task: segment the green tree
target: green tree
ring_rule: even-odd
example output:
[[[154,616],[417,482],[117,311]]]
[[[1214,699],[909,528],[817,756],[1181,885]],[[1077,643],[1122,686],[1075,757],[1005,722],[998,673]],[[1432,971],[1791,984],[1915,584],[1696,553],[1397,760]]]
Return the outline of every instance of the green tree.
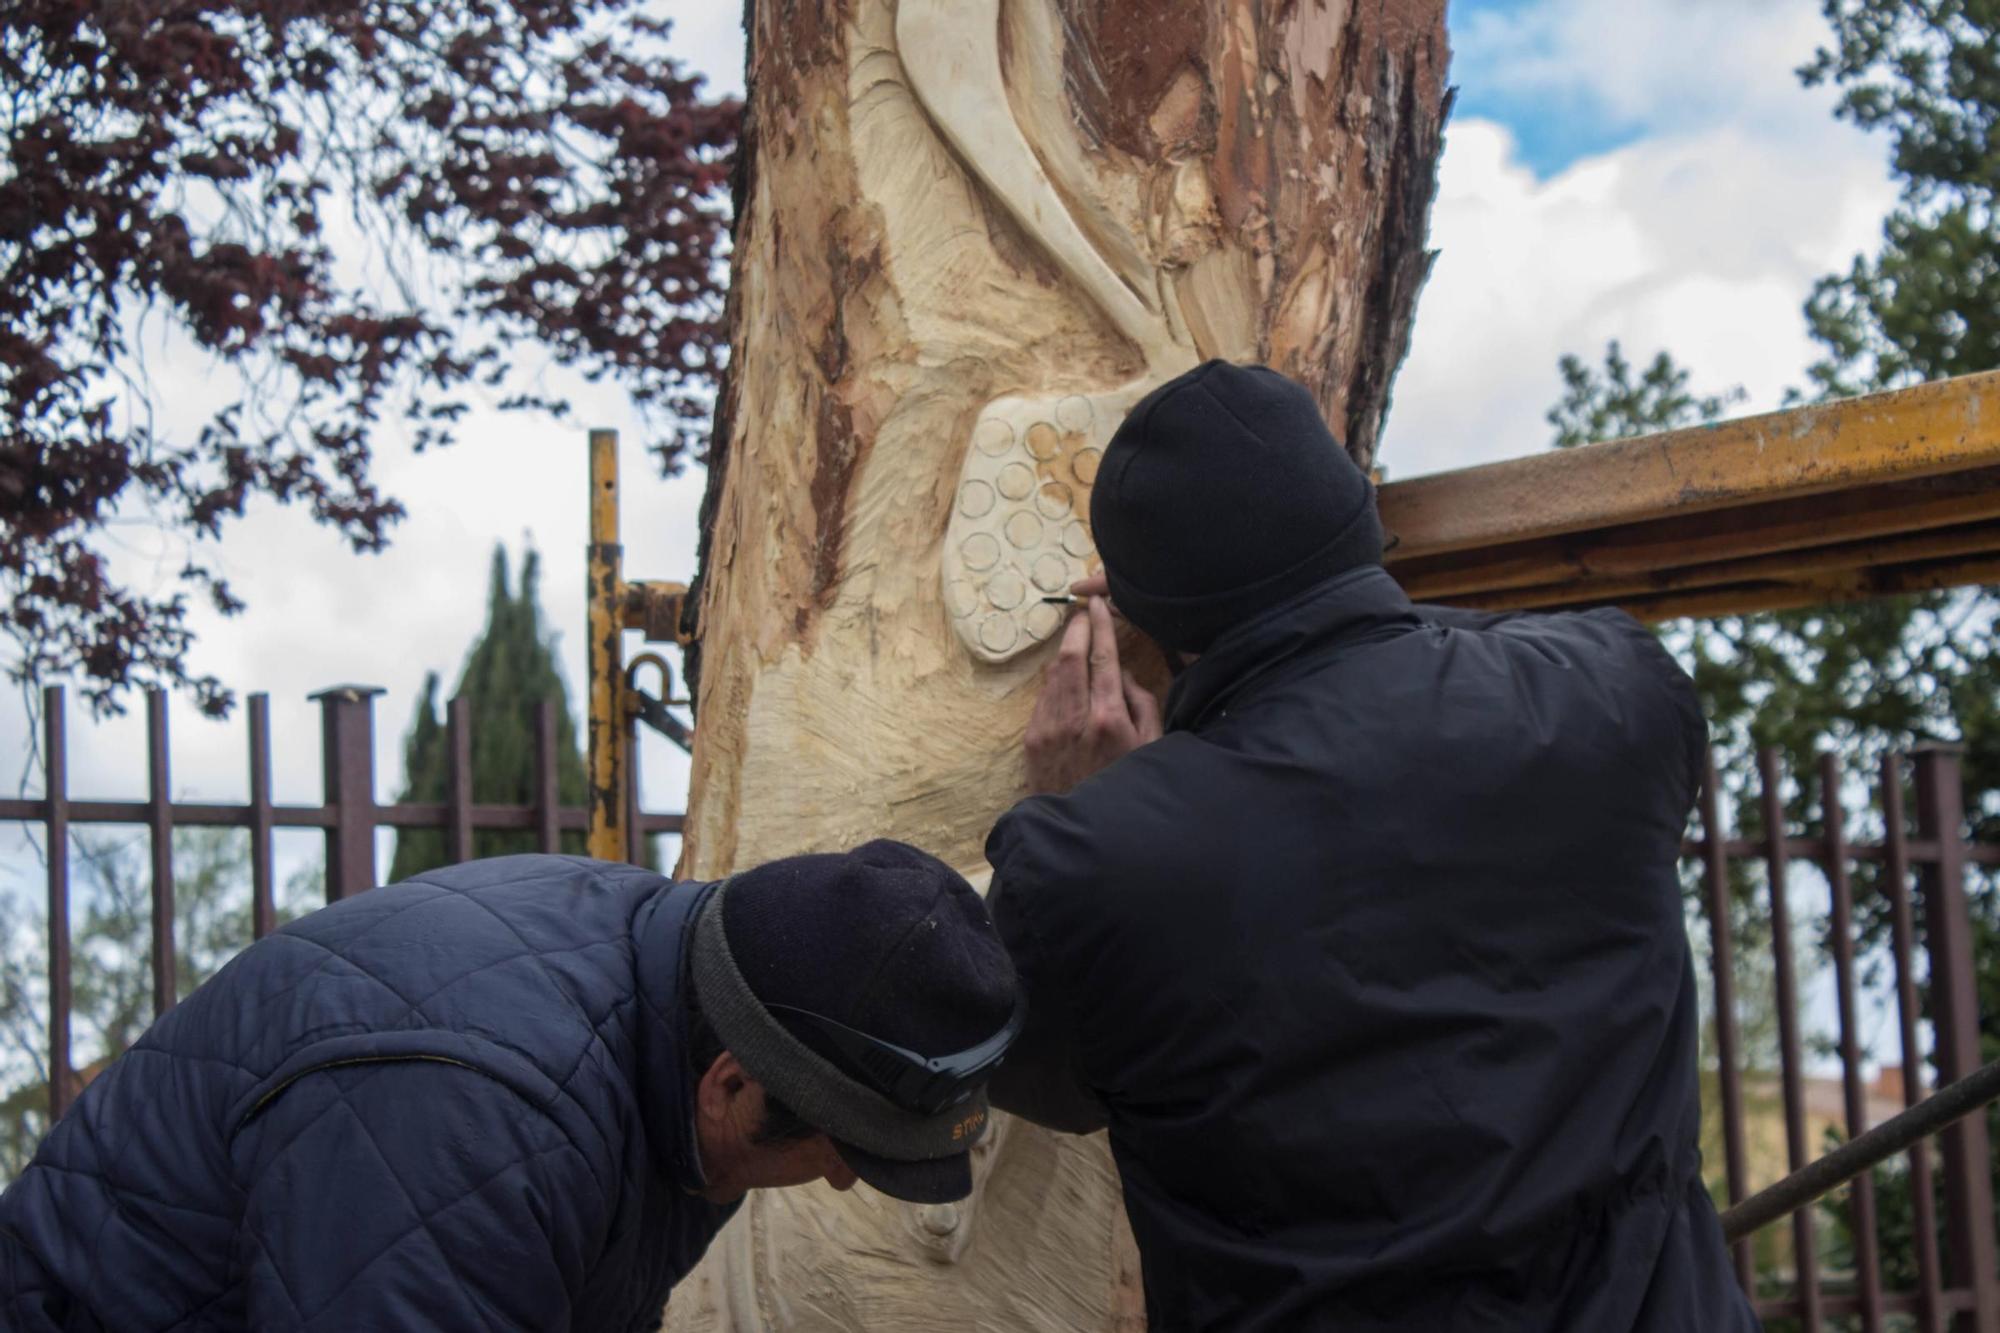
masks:
[[[552,699],[557,705],[557,793],[561,805],[581,805],[585,797],[585,771],[552,636],[545,630],[539,603],[539,558],[532,549],[523,558],[518,595],[511,589],[507,553],[496,546],[491,566],[486,624],[468,653],[455,694],[469,705],[472,799],[478,803],[532,805],[536,792],[535,715],[539,702]],[[436,802],[446,799],[449,759],[446,728],[438,708],[439,676],[429,673],[404,748],[405,785],[400,802]],[[447,863],[444,834],[437,830],[407,830],[399,833],[390,879],[398,880]],[[523,831],[480,830],[474,834],[474,855],[484,857],[536,850],[535,834]],[[562,834],[562,851],[581,855],[585,846],[580,832]]]
[[[1809,372],[1822,393],[1833,396],[1987,370],[2000,364],[2000,215],[2000,7],[1988,0],[1823,0],[1835,40],[1799,72],[1806,85],[1832,85],[1842,91],[1836,114],[1869,131],[1887,134],[1901,190],[1899,204],[1885,221],[1883,247],[1874,257],[1857,257],[1847,272],[1821,279],[1806,309],[1811,331],[1827,353]]]
[[[72,856],[76,914],[72,923],[72,1063],[86,1082],[131,1045],[152,1021],[151,938],[151,870],[145,839],[91,833],[76,836]],[[0,1075],[0,1178],[11,1179],[25,1164],[48,1126],[46,919],[34,906],[12,893],[0,896]],[[192,827],[174,832],[176,997],[184,999],[252,941],[249,841],[243,830]],[[276,906],[280,925],[312,908],[317,869],[310,866],[287,882]]]
[[[1807,371],[1812,390],[1792,397],[1839,397],[2000,367],[2000,6],[1985,0],[1823,0],[1833,41],[1799,72],[1805,84],[1839,88],[1838,116],[1888,137],[1901,190],[1878,252],[1818,281],[1804,309],[1822,356]],[[1775,745],[1798,782],[1786,805],[1789,820],[1811,829],[1828,794],[1817,791],[1816,753],[1836,749],[1852,774],[1872,778],[1883,753],[1934,740],[1964,745],[1966,818],[1982,840],[2000,839],[2000,598],[1986,588],[1693,623],[1668,635],[1693,673],[1716,731],[1724,786],[1740,798],[1753,788],[1755,751]],[[1563,358],[1564,396],[1549,415],[1558,447],[1683,425],[1710,417],[1718,399],[1688,393],[1688,375],[1663,353],[1636,382],[1614,343],[1601,374]],[[2000,890],[1990,872],[1974,870],[1972,885],[1983,1060],[2000,1056]],[[1887,1277],[1901,1285],[1913,1280],[1908,1182],[1898,1165],[1878,1172],[1878,1203]],[[1866,866],[1855,883],[1863,928],[1881,934],[1881,900]],[[1836,1202],[1829,1255],[1838,1262],[1853,1246],[1850,1215]],[[1755,824],[1757,804],[1739,799],[1738,808]],[[2000,1143],[2000,1113],[1989,1113],[1989,1129]]]
[[[1608,343],[1601,372],[1572,354],[1561,358],[1558,370],[1564,385],[1563,397],[1546,415],[1556,432],[1553,444],[1558,448],[1569,448],[1716,421],[1747,396],[1741,386],[1713,395],[1697,395],[1687,389],[1691,375],[1663,351],[1636,378],[1618,340]]]

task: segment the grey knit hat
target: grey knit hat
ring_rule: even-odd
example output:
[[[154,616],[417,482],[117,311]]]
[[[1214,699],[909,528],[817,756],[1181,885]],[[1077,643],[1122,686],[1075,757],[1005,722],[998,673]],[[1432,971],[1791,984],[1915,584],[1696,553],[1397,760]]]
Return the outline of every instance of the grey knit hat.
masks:
[[[966,1197],[971,1187],[969,1151],[988,1127],[985,1080],[1019,1027],[1023,1012],[1012,964],[977,891],[946,864],[906,844],[881,840],[844,854],[800,856],[735,875],[712,895],[696,924],[690,959],[699,1005],[723,1044],[752,1076],[814,1128],[825,1131],[855,1174],[884,1193],[913,1202],[946,1202]],[[980,1069],[958,1078],[951,1070]]]

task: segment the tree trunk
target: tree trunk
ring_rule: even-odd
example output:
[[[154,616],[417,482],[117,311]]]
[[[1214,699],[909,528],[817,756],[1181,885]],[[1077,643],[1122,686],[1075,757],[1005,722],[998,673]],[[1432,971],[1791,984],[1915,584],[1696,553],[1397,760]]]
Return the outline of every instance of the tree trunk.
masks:
[[[1095,459],[1126,409],[1151,386],[1208,357],[1267,362],[1311,386],[1357,460],[1369,466],[1429,258],[1422,246],[1446,106],[1443,0],[754,0],[731,316],[733,362],[720,410],[704,521],[695,774],[682,871],[708,877],[779,856],[893,836],[932,850],[983,884],[982,840],[1023,789],[1019,744],[1058,615],[1038,599],[1094,566],[1086,519]],[[928,1209],[820,1188],[753,1196],[670,1310],[673,1329],[1143,1328],[1136,1264],[1103,1139],[1068,1139],[1005,1122],[978,1151],[978,1191],[966,1204]]]

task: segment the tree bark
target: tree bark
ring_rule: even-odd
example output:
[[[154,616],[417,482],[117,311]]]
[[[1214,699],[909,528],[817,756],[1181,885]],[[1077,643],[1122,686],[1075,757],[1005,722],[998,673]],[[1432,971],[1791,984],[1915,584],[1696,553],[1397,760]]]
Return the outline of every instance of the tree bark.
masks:
[[[1127,408],[1151,386],[1208,357],[1267,362],[1310,386],[1357,461],[1370,466],[1429,257],[1422,245],[1446,111],[1443,0],[755,0],[730,318],[733,362],[718,413],[699,582],[698,724],[683,873],[710,877],[779,856],[893,836],[932,850],[983,884],[982,840],[1023,788],[1019,744],[1057,618],[1038,595],[1094,566],[1086,506],[1097,453]],[[753,1196],[669,1311],[672,1329],[1143,1328],[1137,1266],[1103,1139],[1067,1139],[1005,1122],[978,1151],[978,1193],[963,1205],[927,1209],[821,1188]]]

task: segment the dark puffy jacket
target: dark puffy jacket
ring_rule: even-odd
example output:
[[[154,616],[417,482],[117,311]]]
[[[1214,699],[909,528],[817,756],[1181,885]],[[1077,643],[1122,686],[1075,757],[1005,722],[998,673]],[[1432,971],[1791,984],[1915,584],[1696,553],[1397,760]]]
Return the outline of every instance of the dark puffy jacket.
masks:
[[[1501,619],[1417,608],[1375,567],[1345,575],[1231,632],[1182,674],[1168,702],[1168,733],[1062,797],[1026,800],[991,835],[994,914],[1029,988],[1033,1022],[993,1088],[997,1104],[1073,1131],[1109,1124],[1156,1330],[1693,1330],[1720,1333],[1756,1327],[1731,1271],[1698,1158],[1697,1000],[1675,866],[1707,736],[1690,682],[1645,630],[1620,612]]]
[[[289,1330],[362,1331],[495,1330],[652,1333],[672,1284],[692,1267],[731,1211],[686,1192],[702,1183],[692,1126],[680,965],[693,912],[712,886],[672,884],[645,870],[572,858],[521,856],[471,863],[358,896],[304,918],[251,948],[157,1024],[80,1097],[0,1204],[0,1327],[19,1333],[59,1330]]]

